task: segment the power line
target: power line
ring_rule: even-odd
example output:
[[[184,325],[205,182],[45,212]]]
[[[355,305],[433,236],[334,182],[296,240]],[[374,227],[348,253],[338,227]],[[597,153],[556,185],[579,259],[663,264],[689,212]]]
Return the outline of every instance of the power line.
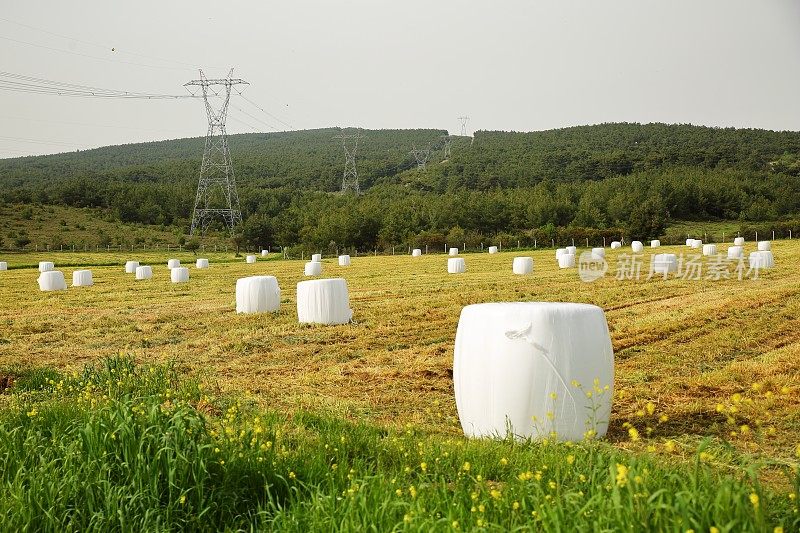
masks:
[[[62,96],[100,98],[162,99],[177,99],[194,98],[194,95],[174,95],[126,91],[89,86],[56,81],[13,73],[0,71],[0,89],[5,90],[35,94],[46,94]]]
[[[270,113],[256,103],[251,100],[245,96],[242,92],[239,92],[239,95],[246,101],[261,111],[281,124],[287,127],[291,130],[294,130],[294,127],[292,125],[287,123],[271,113]]]

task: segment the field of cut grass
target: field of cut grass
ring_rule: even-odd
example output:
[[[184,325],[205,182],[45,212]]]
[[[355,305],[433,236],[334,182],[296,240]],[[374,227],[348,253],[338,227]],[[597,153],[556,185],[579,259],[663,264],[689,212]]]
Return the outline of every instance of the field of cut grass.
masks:
[[[2,257],[13,269],[0,274],[0,366],[13,374],[33,368],[51,368],[68,374],[116,353],[130,354],[143,365],[173,362],[179,375],[198,380],[217,396],[242,396],[257,409],[284,417],[289,425],[301,412],[359,427],[383,428],[401,436],[408,426],[434,440],[461,442],[451,380],[454,333],[463,305],[493,301],[566,301],[595,303],[605,309],[615,350],[616,388],[611,425],[600,468],[616,468],[617,454],[653,465],[703,465],[712,475],[768,487],[780,513],[794,508],[798,443],[800,434],[800,242],[776,241],[773,245],[777,267],[760,273],[758,279],[645,280],[650,249],[646,249],[643,280],[618,280],[613,276],[622,252],[609,250],[610,275],[592,283],[581,282],[576,269],[558,270],[553,249],[525,252],[535,259],[534,275],[522,277],[511,274],[512,253],[466,255],[467,274],[447,275],[444,255],[358,257],[348,269],[337,266],[335,258],[324,258],[324,275],[348,280],[354,323],[330,327],[299,325],[295,317],[295,284],[303,278],[303,262],[270,258],[251,265],[229,255],[210,254],[210,270],[192,270],[189,284],[171,285],[164,253],[92,253],[8,254]],[[236,278],[257,274],[276,275],[282,288],[282,308],[276,315],[235,315],[234,290]],[[68,279],[76,266],[92,268],[96,286],[46,294],[38,292],[36,262],[47,259],[63,267]],[[138,283],[121,268],[127,258],[154,265],[154,280]],[[764,530],[777,519],[768,520],[726,530]],[[710,525],[709,521],[661,526],[668,530]],[[663,247],[659,252],[688,252],[684,247]],[[492,524],[519,525],[496,516]],[[193,263],[194,255],[178,254],[183,263]],[[562,449],[552,460],[565,460],[570,453]],[[359,505],[377,505],[379,501],[364,500]]]

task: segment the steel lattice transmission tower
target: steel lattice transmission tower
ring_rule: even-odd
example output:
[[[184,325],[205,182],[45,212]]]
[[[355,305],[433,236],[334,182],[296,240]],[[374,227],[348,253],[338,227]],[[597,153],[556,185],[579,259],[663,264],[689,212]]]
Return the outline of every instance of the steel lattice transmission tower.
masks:
[[[207,79],[201,69],[199,79],[186,83],[184,87],[199,87],[205,104],[208,120],[208,126],[190,232],[192,236],[198,228],[202,235],[213,219],[221,217],[231,232],[242,220],[238,196],[226,131],[226,121],[232,86],[249,83],[241,79],[232,78],[233,68],[225,79]],[[209,93],[213,96],[221,96],[222,102],[220,106],[215,108],[209,101]]]
[[[444,135],[442,148],[443,150],[443,159],[448,161],[451,156],[451,140],[449,136],[449,135],[445,136]]]
[[[356,153],[361,136],[358,131],[349,135],[343,129],[336,138],[341,139],[345,155],[345,164],[341,188],[341,192],[346,194],[349,190],[359,195],[360,191],[356,163]],[[350,141],[350,145],[348,148],[348,141]]]
[[[461,136],[467,136],[467,124],[469,120],[470,117],[466,116],[460,116],[462,117],[458,117],[458,119],[461,123],[461,128],[460,132]]]
[[[430,157],[431,150],[430,146],[426,149],[418,149],[414,146],[410,153],[416,161],[418,168],[424,170],[426,167],[427,162]]]

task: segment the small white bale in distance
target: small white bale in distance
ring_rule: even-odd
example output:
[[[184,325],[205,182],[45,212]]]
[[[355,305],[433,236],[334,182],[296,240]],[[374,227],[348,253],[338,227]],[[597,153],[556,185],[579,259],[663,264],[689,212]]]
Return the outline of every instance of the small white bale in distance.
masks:
[[[148,280],[152,278],[152,270],[151,266],[140,266],[136,268],[135,275],[135,280]]]
[[[198,258],[196,261],[196,269],[208,269],[209,267],[209,260],[206,258]]]
[[[0,262],[0,271],[6,271],[8,267],[8,266],[7,262]]]
[[[339,266],[345,267],[351,265],[351,257],[348,255],[339,255],[338,260]]]
[[[63,273],[62,271],[49,270],[40,273],[38,280],[40,291],[46,292],[49,291],[67,290],[67,287]]]
[[[475,437],[551,438],[551,431],[560,441],[581,441],[590,429],[600,438],[606,434],[610,417],[614,383],[613,351],[607,323],[602,309],[594,305],[571,303],[516,302],[468,305],[462,309],[455,339],[453,378],[458,415],[465,435]]]
[[[575,254],[562,254],[558,259],[559,267],[560,269],[569,268],[575,268]]]
[[[659,274],[665,274],[677,272],[678,263],[676,254],[656,254],[653,258],[653,272]]]
[[[512,265],[512,270],[514,274],[519,275],[527,275],[533,273],[534,262],[532,257],[514,257]]]
[[[651,248],[657,248],[661,246],[660,240],[651,240],[650,243]]]
[[[643,243],[639,241],[632,241],[631,246],[632,252],[635,253],[639,253],[643,251]]]
[[[702,248],[703,244],[702,240],[696,239],[695,239],[692,241],[691,248],[695,249],[699,249]]]
[[[771,249],[771,242],[769,241],[758,241],[757,246],[758,251],[770,251]]]
[[[457,256],[459,252],[458,249],[459,248],[450,248],[449,251],[449,255],[452,256]]]
[[[750,253],[749,258],[749,264],[750,268],[766,269],[770,268],[774,268],[774,257],[772,251],[758,251]]]
[[[556,251],[556,259],[557,259],[562,255],[567,254],[569,253],[566,248],[558,248]]]
[[[135,273],[136,269],[139,265],[139,261],[126,261],[125,266],[125,273]]]
[[[261,250],[261,256],[263,257],[267,257],[269,255],[269,251],[267,250]]]
[[[567,253],[575,255],[577,251],[577,247],[575,246],[567,246],[566,249]]]
[[[466,270],[466,266],[464,258],[449,258],[447,267],[448,269],[448,273],[453,274],[464,273]]]
[[[336,324],[347,324],[352,318],[352,311],[349,305],[349,295],[346,281],[340,277],[333,279],[326,279],[302,281],[297,284],[297,307],[298,319],[300,323],[316,323],[329,325]]]
[[[189,272],[188,268],[184,267],[176,267],[171,270],[171,279],[172,283],[184,283],[189,281]]]
[[[745,243],[745,239],[742,237],[736,237],[734,240],[734,245],[737,246],[743,246]]]
[[[743,259],[744,255],[743,246],[730,246],[727,250],[727,255],[728,259]]]
[[[322,258],[322,254],[313,254],[312,257],[312,262],[321,262]]]
[[[256,262],[256,256],[254,255],[247,255],[246,258],[246,263],[251,264],[257,263]]]
[[[620,249],[622,245],[620,241],[612,241],[610,244],[610,248],[613,249]]]
[[[705,244],[704,246],[703,244],[702,252],[703,256],[713,256],[717,254],[717,248],[715,244]]]
[[[73,272],[73,278],[72,285],[73,287],[92,286],[93,282],[92,274],[91,270],[78,270]]]
[[[691,247],[693,242],[694,242],[694,239],[688,238],[685,242],[686,246],[687,246]]]
[[[169,259],[167,265],[169,269],[177,268],[180,267],[180,260],[176,259]]]
[[[488,253],[490,254],[494,254],[498,253],[498,247],[496,246],[490,246],[488,249]]]
[[[593,259],[605,259],[605,249],[601,247],[597,247],[599,248],[592,248],[591,253],[591,255]]]
[[[43,261],[39,262],[39,266],[38,268],[40,273],[46,272],[54,270],[54,262]]]
[[[253,276],[238,279],[236,283],[236,313],[253,313],[274,312],[279,310],[280,304],[280,289],[276,277],[272,276]]]
[[[412,252],[412,257],[421,257],[422,255],[422,250],[420,249],[413,249]]]
[[[304,275],[309,276],[317,276],[322,274],[322,263],[320,262],[311,261],[305,263],[304,271]]]

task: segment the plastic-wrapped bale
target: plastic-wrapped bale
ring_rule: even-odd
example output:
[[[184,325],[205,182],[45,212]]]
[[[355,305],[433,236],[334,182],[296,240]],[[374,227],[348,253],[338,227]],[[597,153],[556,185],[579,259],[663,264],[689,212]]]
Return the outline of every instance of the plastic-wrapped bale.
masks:
[[[39,262],[39,266],[38,267],[40,273],[54,270],[54,262],[43,261]]]
[[[575,267],[575,254],[563,254],[558,258],[559,268],[563,269],[566,268],[571,268]]]
[[[575,255],[577,252],[577,247],[573,246],[568,246],[564,249],[566,249],[567,253]]]
[[[686,246],[687,246],[691,247],[693,242],[694,242],[694,239],[690,238],[687,238],[685,242]]]
[[[638,241],[632,241],[631,244],[631,248],[633,253],[640,253],[642,252],[644,247],[642,242]]]
[[[457,256],[459,252],[458,249],[459,248],[450,248],[449,251],[449,255],[452,256]]]
[[[206,258],[198,258],[196,261],[196,265],[195,265],[197,269],[208,269],[209,267],[209,260]]]
[[[694,239],[691,244],[691,248],[696,249],[701,249],[703,245],[703,244],[702,240],[696,239]]]
[[[280,304],[280,289],[276,277],[272,276],[253,276],[242,278],[237,280],[236,285],[236,313],[253,313],[274,312],[279,310]]]
[[[466,266],[464,258],[449,258],[447,266],[448,270],[448,273],[453,274],[464,273],[466,270]]]
[[[251,264],[257,263],[256,262],[256,256],[254,255],[247,255],[246,258],[246,263]]]
[[[771,249],[771,242],[769,241],[758,241],[757,246],[758,251],[770,251]]]
[[[657,248],[661,246],[660,240],[651,240],[650,243],[651,248]]]
[[[184,283],[189,281],[189,272],[188,268],[184,267],[176,267],[171,270],[171,279],[172,283]]]
[[[772,251],[756,251],[749,254],[749,264],[750,268],[759,269],[763,269],[774,268],[774,257]]]
[[[302,281],[297,284],[297,307],[298,319],[300,323],[316,323],[329,325],[336,324],[347,324],[352,318],[352,311],[349,305],[349,297],[347,284],[344,279],[337,278],[335,279],[326,279]]]
[[[151,266],[140,266],[136,268],[135,275],[135,280],[148,280],[152,278],[152,270]]]
[[[657,274],[665,274],[677,272],[678,263],[676,254],[656,254],[653,258],[653,272]]]
[[[125,273],[131,274],[135,273],[136,269],[139,265],[139,261],[126,261],[125,266]]]
[[[305,263],[304,271],[304,275],[309,276],[317,276],[322,274],[322,263],[320,262],[311,261]]]
[[[556,259],[557,259],[562,255],[567,254],[569,253],[566,248],[558,248],[556,251]]]
[[[514,257],[512,265],[512,270],[514,274],[519,275],[527,275],[533,273],[534,262],[532,257]]]
[[[321,262],[322,258],[322,255],[320,254],[313,254],[312,257],[311,261],[314,262]]]
[[[92,286],[93,284],[92,272],[89,270],[78,270],[73,272],[73,276],[72,287],[79,287]]]
[[[490,254],[494,254],[498,253],[498,247],[496,246],[490,246],[488,249],[488,253]]]
[[[169,259],[167,265],[169,269],[172,269],[180,267],[180,261],[177,259]]]
[[[604,259],[605,257],[605,249],[601,247],[597,247],[599,248],[592,248],[591,253],[592,258],[595,259]]]
[[[412,257],[418,257],[422,256],[422,250],[420,249],[413,249],[412,252]]]
[[[351,257],[348,255],[340,255],[338,258],[338,262],[339,266],[345,267],[351,265]]]
[[[8,269],[8,265],[7,262],[3,262],[0,262],[0,271],[5,271]]]
[[[40,291],[53,291],[66,290],[67,288],[63,272],[54,270],[50,270],[41,272],[37,280],[39,285]]]
[[[744,251],[742,246],[730,246],[727,250],[727,258],[736,260],[743,259],[744,255]]]
[[[612,241],[610,244],[610,248],[613,249],[620,249],[622,245],[620,241]]]
[[[734,245],[737,246],[743,246],[745,243],[745,239],[742,237],[736,237],[734,240]]]
[[[461,313],[455,340],[453,378],[457,409],[463,432],[469,437],[506,437],[542,439],[551,437],[564,441],[582,441],[587,435],[601,437],[606,434],[610,417],[614,383],[613,351],[606,319],[602,309],[587,303],[488,303],[465,306]]]
[[[267,250],[261,250],[261,256],[263,257],[267,257],[269,255],[269,251]]]
[[[702,255],[705,256],[713,256],[717,254],[717,248],[715,244],[704,244],[702,250]]]

